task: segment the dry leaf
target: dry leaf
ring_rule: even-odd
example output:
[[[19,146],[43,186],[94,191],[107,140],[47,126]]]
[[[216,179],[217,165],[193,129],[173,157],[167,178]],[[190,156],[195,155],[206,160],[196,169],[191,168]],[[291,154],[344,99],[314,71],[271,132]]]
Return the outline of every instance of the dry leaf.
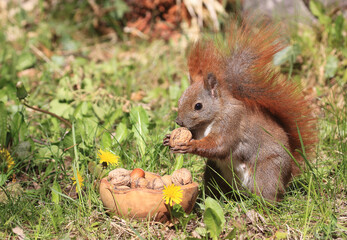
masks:
[[[18,239],[23,240],[27,237],[25,235],[23,229],[17,226],[16,227],[12,229],[13,233],[17,234],[18,235]]]

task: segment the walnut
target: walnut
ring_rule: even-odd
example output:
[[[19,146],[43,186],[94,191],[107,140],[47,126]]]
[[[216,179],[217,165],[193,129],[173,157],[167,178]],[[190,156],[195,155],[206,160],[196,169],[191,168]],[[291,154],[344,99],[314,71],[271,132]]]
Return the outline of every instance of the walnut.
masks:
[[[130,175],[130,171],[126,169],[122,168],[119,168],[115,169],[109,172],[108,177],[110,179],[111,179],[116,176],[117,178],[117,176],[126,175]]]
[[[154,181],[153,180],[153,179],[160,178],[160,176],[154,173],[149,172],[145,172],[145,179],[146,179],[150,182]]]
[[[115,186],[127,186],[129,185],[131,180],[130,175],[130,171],[122,168],[118,168],[113,170],[109,173],[108,178],[111,184],[112,184]]]
[[[136,184],[135,187],[138,188],[147,188],[148,182],[148,180],[144,178],[139,178],[136,180]]]
[[[163,175],[165,176],[161,177],[161,179],[166,187],[167,186],[168,186],[172,184],[171,176],[169,175]]]
[[[184,185],[192,183],[192,176],[189,170],[185,168],[181,168],[173,172],[171,179],[174,184],[177,185]]]
[[[147,187],[151,189],[154,189],[159,190],[164,188],[164,184],[162,180],[160,179],[162,178],[154,178],[153,180],[148,183]]]
[[[173,147],[180,143],[184,143],[188,142],[192,139],[192,135],[190,131],[186,128],[185,127],[181,127],[181,128],[174,129],[171,134],[169,142],[169,144],[172,148]]]

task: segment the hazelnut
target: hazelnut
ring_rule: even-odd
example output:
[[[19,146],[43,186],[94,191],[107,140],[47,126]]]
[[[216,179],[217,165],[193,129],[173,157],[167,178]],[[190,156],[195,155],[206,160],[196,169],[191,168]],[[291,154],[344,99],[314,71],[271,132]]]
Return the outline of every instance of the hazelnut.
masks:
[[[172,184],[171,176],[169,175],[163,175],[165,176],[161,177],[161,179],[166,187],[167,186],[168,186]]]
[[[171,134],[169,142],[169,144],[172,148],[173,147],[180,143],[184,143],[188,142],[192,139],[192,135],[190,131],[186,128],[185,127],[181,127],[181,128],[174,129]]]
[[[145,173],[144,170],[143,170],[140,168],[135,168],[130,174],[131,179],[143,178],[145,177]]]
[[[192,181],[192,176],[189,170],[185,168],[181,168],[173,172],[171,179],[173,184],[178,185],[183,185],[190,184]]]
[[[136,188],[147,188],[148,182],[148,180],[144,178],[138,178],[136,181]]]

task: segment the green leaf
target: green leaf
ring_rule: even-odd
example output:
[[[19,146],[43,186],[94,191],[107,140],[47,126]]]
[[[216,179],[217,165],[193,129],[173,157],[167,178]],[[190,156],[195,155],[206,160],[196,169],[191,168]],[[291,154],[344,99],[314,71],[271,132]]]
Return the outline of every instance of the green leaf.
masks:
[[[11,135],[13,139],[13,145],[17,145],[20,141],[24,141],[25,138],[27,133],[27,126],[25,123],[24,117],[22,113],[20,112],[16,112],[13,117],[12,119],[11,126]]]
[[[218,216],[214,210],[210,208],[207,208],[204,214],[204,222],[206,226],[208,232],[209,232],[212,239],[218,239],[219,236],[222,230],[222,224],[219,217]]]
[[[225,223],[225,219],[222,207],[219,205],[218,201],[217,201],[214,199],[210,197],[208,197],[207,199],[206,197],[205,203],[205,207],[206,209],[209,208],[213,209],[215,211],[219,218],[223,225]]]
[[[173,172],[181,168],[182,168],[183,164],[183,162],[184,158],[182,154],[178,154],[180,155],[176,155],[175,164],[173,171]]]
[[[62,191],[60,186],[55,180],[52,187],[52,202],[56,204],[59,204],[61,197],[59,193],[62,193]]]
[[[33,55],[29,52],[25,52],[21,54],[17,60],[16,69],[18,71],[19,71],[30,68],[31,67],[36,63],[36,59],[34,55]]]
[[[0,147],[3,148],[4,148],[6,143],[7,129],[7,110],[4,103],[2,102],[0,102]]]
[[[139,147],[140,152],[142,156],[145,154],[146,146],[146,141],[148,137],[148,128],[149,120],[147,112],[140,106],[131,109],[130,114],[130,119],[133,125],[132,130],[136,139],[137,144]]]
[[[288,234],[284,232],[277,231],[275,234],[276,239],[286,239]]]
[[[127,4],[122,0],[117,0],[119,1],[115,1],[115,5],[116,9],[117,19],[122,19],[125,13],[129,11],[129,8]]]
[[[71,113],[72,115],[74,110],[69,104],[65,103],[61,103],[57,100],[59,99],[55,99],[50,102],[50,110],[51,112],[56,114],[65,118],[69,118],[69,116]]]
[[[225,218],[223,213],[223,209],[221,207],[218,202],[210,197],[207,197],[205,201],[204,224],[205,223],[207,231],[210,233],[211,238],[215,239],[219,239],[218,238],[223,228],[225,222]]]
[[[286,62],[294,62],[296,58],[301,52],[300,46],[296,44],[295,44],[287,47],[282,50],[274,55],[273,61],[274,65],[280,65]]]
[[[16,155],[18,159],[24,159],[28,158],[29,155],[30,157],[30,153],[31,145],[29,141],[20,141],[16,147],[15,148]]]
[[[93,104],[93,110],[96,115],[99,119],[103,120],[106,113],[106,112],[105,108],[100,107],[95,104]]]
[[[5,183],[7,179],[7,175],[5,174],[0,173],[0,188],[3,184],[4,186],[4,182]]]
[[[335,22],[335,27],[332,32],[333,32],[333,42],[335,43],[336,47],[342,47],[343,45],[344,38],[343,35],[344,17],[341,15],[340,15],[336,17]]]
[[[338,66],[338,62],[339,62],[336,56],[329,55],[331,56],[328,56],[326,64],[324,68],[324,76],[327,78],[331,78],[335,76]]]
[[[106,132],[104,133],[103,134],[101,138],[101,141],[102,149],[110,149],[112,145],[112,141],[110,133]]]
[[[177,101],[179,98],[181,94],[181,91],[178,85],[171,85],[169,88],[169,94],[170,100],[172,100]]]
[[[181,218],[185,216],[186,214],[184,210],[180,204],[175,204],[172,208],[172,216],[176,218]]]
[[[325,12],[325,8],[324,8],[323,4],[318,1],[315,1],[311,0],[309,4],[310,9],[313,15],[314,15],[318,18],[320,23],[324,25],[326,27],[328,27],[331,22],[331,18],[328,17]]]
[[[309,3],[309,7],[313,15],[319,18],[321,16],[324,14],[324,9],[322,5],[318,2],[311,0]]]
[[[126,124],[121,122],[121,123],[118,124],[116,131],[116,133],[115,137],[118,142],[118,143],[122,143],[126,138],[127,140],[127,138],[129,134],[129,132],[127,128]]]

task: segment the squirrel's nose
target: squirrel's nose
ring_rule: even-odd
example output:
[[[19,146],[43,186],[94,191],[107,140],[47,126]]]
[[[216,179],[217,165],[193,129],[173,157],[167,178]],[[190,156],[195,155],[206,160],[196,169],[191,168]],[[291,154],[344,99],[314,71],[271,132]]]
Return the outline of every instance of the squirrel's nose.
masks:
[[[183,125],[183,120],[182,122],[179,118],[175,118],[177,119],[175,120],[178,125],[182,127]]]

